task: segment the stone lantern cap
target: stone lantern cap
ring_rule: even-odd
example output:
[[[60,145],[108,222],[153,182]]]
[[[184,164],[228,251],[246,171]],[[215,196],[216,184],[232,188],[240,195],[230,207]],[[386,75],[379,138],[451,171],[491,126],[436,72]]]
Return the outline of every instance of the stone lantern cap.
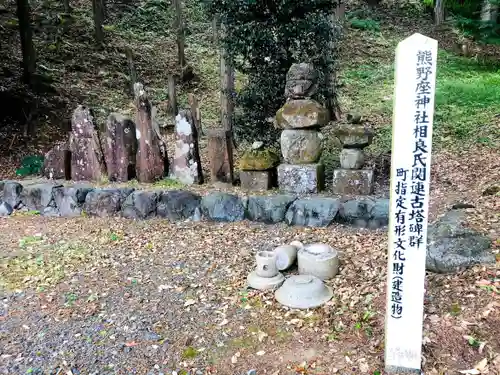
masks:
[[[334,127],[333,132],[342,144],[343,148],[357,148],[362,149],[370,145],[372,142],[374,134],[372,130],[365,126],[360,124],[339,124]]]

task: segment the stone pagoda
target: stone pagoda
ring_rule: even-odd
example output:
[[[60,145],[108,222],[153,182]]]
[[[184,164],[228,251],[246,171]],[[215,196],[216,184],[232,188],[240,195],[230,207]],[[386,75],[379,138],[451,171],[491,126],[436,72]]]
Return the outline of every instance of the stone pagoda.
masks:
[[[374,171],[370,168],[363,168],[364,162],[364,148],[370,145],[373,139],[373,132],[355,119],[348,124],[340,124],[335,127],[334,133],[342,145],[342,150],[340,154],[340,162],[341,168],[334,170],[332,189],[333,194],[346,195],[368,195],[373,193]]]
[[[280,190],[289,193],[301,194],[316,193],[322,190],[324,186],[324,166],[318,162],[322,152],[322,135],[318,130],[329,122],[328,110],[310,97],[317,93],[318,85],[318,75],[311,64],[301,63],[292,65],[287,74],[286,81],[285,94],[287,101],[283,107],[276,113],[276,125],[283,130],[281,134],[281,150],[285,163],[278,166],[278,183]]]

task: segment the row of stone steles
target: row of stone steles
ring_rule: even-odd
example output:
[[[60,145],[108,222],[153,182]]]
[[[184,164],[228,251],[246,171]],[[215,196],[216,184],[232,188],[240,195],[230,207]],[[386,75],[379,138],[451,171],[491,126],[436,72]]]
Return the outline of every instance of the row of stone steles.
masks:
[[[167,143],[152,115],[152,106],[141,84],[135,84],[136,112],[135,121],[118,113],[112,113],[108,116],[104,133],[99,131],[93,112],[90,108],[80,105],[74,110],[71,121],[71,131],[68,139],[55,145],[46,155],[43,173],[49,179],[64,179],[76,181],[100,181],[105,177],[110,181],[125,182],[135,178],[140,182],[153,182],[169,175],[186,184],[202,184],[204,181],[199,153],[198,134],[191,112],[186,110],[180,110],[176,117],[175,135],[176,133],[175,152],[170,166],[167,151]]]

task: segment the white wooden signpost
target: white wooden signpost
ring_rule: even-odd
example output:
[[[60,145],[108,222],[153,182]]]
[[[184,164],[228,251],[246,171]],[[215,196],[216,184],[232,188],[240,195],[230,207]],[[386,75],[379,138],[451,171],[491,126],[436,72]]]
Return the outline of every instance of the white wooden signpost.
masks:
[[[387,373],[420,373],[421,361],[424,289],[431,157],[436,72],[437,66],[437,41],[417,33],[400,42],[396,50],[395,82],[392,145],[388,260],[387,303],[385,331],[385,365]]]

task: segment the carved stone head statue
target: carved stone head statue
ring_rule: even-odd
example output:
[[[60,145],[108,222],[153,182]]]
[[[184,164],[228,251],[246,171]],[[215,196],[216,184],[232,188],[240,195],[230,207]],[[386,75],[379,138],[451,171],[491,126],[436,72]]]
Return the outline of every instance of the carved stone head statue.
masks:
[[[298,63],[291,66],[286,76],[285,96],[289,99],[295,99],[308,98],[314,95],[318,89],[318,75],[312,64],[306,63]]]

